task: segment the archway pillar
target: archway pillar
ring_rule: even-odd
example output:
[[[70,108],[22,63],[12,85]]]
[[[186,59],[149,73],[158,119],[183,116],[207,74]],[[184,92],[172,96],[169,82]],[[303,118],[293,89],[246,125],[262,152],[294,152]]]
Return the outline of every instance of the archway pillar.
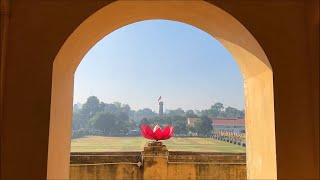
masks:
[[[259,74],[254,77],[249,78],[245,80],[245,110],[246,108],[245,117],[246,117],[245,124],[246,129],[247,157],[247,175],[249,179],[277,179],[276,157],[275,136],[275,124],[273,120],[274,116],[273,98],[269,98],[273,96],[273,85],[271,84],[273,76],[271,71],[266,71],[266,72]]]
[[[247,175],[248,179],[277,179],[276,145],[275,132],[274,98],[273,91],[273,76],[271,68],[268,66],[256,56],[241,47],[223,39],[217,38],[228,50],[237,62],[241,70],[244,79],[245,107],[245,119],[246,141],[247,169]],[[262,56],[261,58],[266,58],[266,56]]]
[[[72,121],[73,103],[74,74],[73,71],[67,70],[64,66],[60,66],[54,65],[55,70],[53,73],[51,103],[51,111],[50,118],[55,120],[50,122],[50,130],[49,141],[48,154],[47,175],[47,179],[69,179],[70,154],[71,144]]]

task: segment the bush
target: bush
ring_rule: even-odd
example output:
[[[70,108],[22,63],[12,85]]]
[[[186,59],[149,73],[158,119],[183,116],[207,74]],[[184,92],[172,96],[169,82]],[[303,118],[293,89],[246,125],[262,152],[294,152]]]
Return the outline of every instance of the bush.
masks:
[[[88,133],[88,131],[82,128],[81,129],[75,130],[72,132],[72,139],[79,138],[87,135]]]

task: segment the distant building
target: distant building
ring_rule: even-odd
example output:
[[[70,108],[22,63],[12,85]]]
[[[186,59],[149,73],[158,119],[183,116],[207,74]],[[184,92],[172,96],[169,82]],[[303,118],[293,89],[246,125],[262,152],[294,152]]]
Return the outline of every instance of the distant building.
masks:
[[[239,133],[245,130],[245,123],[244,119],[224,119],[214,118],[213,120],[212,118],[213,131],[225,131]]]
[[[240,132],[245,130],[245,123],[244,119],[230,119],[216,118],[212,118],[213,131],[226,131],[231,132],[240,133]],[[193,124],[201,118],[188,118],[187,120],[187,124],[190,125],[195,125]]]

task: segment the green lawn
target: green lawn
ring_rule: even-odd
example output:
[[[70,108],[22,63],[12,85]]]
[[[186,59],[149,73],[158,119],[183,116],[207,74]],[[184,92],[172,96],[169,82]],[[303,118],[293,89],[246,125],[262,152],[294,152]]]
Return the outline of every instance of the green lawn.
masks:
[[[123,151],[142,151],[144,146],[147,142],[149,141],[141,137],[116,137],[94,136],[89,136],[81,138],[71,140],[71,152],[90,152]],[[245,152],[245,147],[240,146],[217,140],[208,138],[178,138],[174,137],[168,140],[162,142],[167,146],[168,150],[177,151],[186,151],[209,152]]]

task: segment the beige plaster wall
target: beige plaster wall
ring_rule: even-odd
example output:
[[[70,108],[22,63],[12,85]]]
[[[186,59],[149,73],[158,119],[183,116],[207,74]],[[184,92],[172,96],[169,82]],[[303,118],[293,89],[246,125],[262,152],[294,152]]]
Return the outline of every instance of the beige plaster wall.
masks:
[[[252,2],[240,2],[233,4],[229,2],[222,2],[223,9],[235,16],[254,36],[263,48],[272,66],[274,83],[275,109],[275,118],[277,150],[277,161],[278,177],[283,178],[303,179],[306,178],[319,177],[319,37],[319,7],[319,1],[284,1]],[[251,12],[245,11],[255,7],[255,14],[250,16]],[[261,19],[261,21],[254,21],[257,19]],[[315,37],[310,40],[310,36]]]
[[[45,179],[47,172],[47,164],[52,75],[53,61],[65,41],[81,22],[109,2],[101,0],[92,1],[80,0],[57,1],[53,0],[11,0],[9,6],[4,7],[7,13],[1,8],[1,19],[8,19],[8,23],[1,25],[1,51],[1,115],[1,179]],[[319,178],[319,39],[319,0],[301,1],[257,1],[245,0],[243,1],[213,1],[212,3],[223,9],[239,20],[255,37],[265,52],[273,69],[276,137],[277,147],[277,178],[293,178],[297,179],[310,178]]]

